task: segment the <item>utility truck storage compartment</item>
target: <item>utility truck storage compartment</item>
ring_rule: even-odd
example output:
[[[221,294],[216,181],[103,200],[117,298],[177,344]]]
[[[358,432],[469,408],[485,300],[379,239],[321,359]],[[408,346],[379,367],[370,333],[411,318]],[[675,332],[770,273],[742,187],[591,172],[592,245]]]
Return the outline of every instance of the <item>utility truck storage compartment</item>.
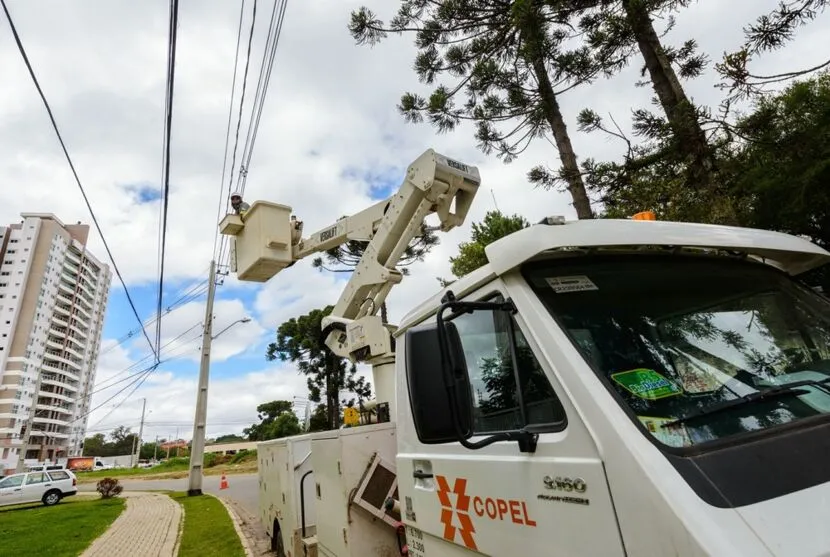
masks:
[[[231,241],[233,245],[232,256],[235,260],[235,270],[240,281],[265,282],[292,263],[292,240],[291,207],[264,201],[255,201],[242,219],[237,215],[227,215],[220,224],[221,233],[233,236]]]
[[[302,556],[302,510],[305,516],[306,537],[313,536],[316,530],[314,479],[311,473],[311,439],[314,434],[300,436],[264,442],[257,445],[259,470],[260,518],[267,532],[272,539],[282,534],[286,555]],[[303,499],[305,504],[301,505],[301,482],[305,475]]]
[[[396,451],[396,432],[394,422],[342,429],[311,440],[311,459],[314,472],[314,489],[318,527],[315,532],[319,556],[341,557],[392,556],[400,555],[395,527],[396,517],[389,516],[384,510],[384,503],[389,496],[397,499],[397,483],[394,466]]]

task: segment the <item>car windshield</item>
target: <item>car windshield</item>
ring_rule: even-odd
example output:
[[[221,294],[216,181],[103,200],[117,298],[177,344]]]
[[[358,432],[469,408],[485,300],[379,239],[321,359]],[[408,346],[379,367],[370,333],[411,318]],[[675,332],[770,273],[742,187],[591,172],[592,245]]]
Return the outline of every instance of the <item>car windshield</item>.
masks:
[[[830,302],[767,265],[722,258],[637,255],[564,260],[527,264],[523,274],[543,303],[562,326],[588,363],[641,425],[653,438],[670,447],[687,447],[830,413]]]

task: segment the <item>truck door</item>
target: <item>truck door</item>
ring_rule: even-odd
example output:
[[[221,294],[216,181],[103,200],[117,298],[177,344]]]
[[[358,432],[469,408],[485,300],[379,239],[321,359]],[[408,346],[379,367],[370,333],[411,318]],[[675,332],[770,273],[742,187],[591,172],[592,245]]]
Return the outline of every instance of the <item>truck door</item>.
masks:
[[[467,555],[474,551],[492,556],[535,555],[572,557],[578,555],[611,557],[625,555],[602,461],[590,434],[550,366],[540,354],[519,313],[479,309],[453,318],[464,351],[473,405],[474,442],[498,432],[514,431],[528,425],[540,433],[535,451],[522,453],[516,441],[499,441],[477,450],[468,449],[453,441],[436,444],[421,443],[413,427],[412,405],[429,404],[407,390],[407,380],[399,380],[399,434],[398,477],[402,518],[406,525],[410,554],[415,557],[454,556]],[[502,302],[506,297],[501,281],[496,281],[465,299]],[[398,353],[405,367],[415,360]],[[404,352],[420,348],[404,342]],[[406,370],[406,377],[426,370]]]

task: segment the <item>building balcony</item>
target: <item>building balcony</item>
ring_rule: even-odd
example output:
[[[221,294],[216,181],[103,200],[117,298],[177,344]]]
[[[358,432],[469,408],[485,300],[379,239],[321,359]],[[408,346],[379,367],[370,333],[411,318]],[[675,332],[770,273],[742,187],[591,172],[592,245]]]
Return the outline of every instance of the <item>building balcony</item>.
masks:
[[[61,292],[67,294],[71,297],[74,296],[74,289],[71,285],[67,285],[65,282],[61,281],[60,283],[59,281],[58,287],[59,293]]]
[[[80,379],[79,375],[73,373],[67,370],[46,362],[44,362],[42,366],[43,370],[56,375],[62,376],[75,382],[76,385],[79,385]]]
[[[53,314],[51,318],[52,323],[53,323],[61,327],[64,327],[68,328],[69,326],[69,322],[62,319],[55,314]]]
[[[68,283],[68,285],[76,286],[78,281],[76,275],[63,271],[60,278],[62,283]]]
[[[72,403],[75,399],[65,394],[63,394],[44,389],[44,385],[42,381],[41,385],[41,389],[38,393],[38,397],[46,397],[68,403]]]
[[[68,416],[64,419],[42,417],[40,416],[35,416],[33,419],[33,423],[37,424],[54,425],[58,426],[69,427],[71,420],[71,416]],[[70,437],[68,433],[55,432],[47,431],[46,433],[49,435],[54,435],[58,434],[63,435],[67,438]],[[32,435],[34,435],[35,429],[32,430]]]
[[[41,379],[41,385],[47,385],[55,387],[59,387],[76,393],[80,390],[80,383],[76,380],[74,381],[64,376],[52,373],[48,373],[43,375]]]
[[[67,404],[45,403],[39,403],[36,405],[36,409],[42,411],[50,411],[67,415],[71,416],[74,410],[71,405]]]
[[[65,253],[65,258],[71,262],[77,265],[81,265],[81,257],[73,252],[72,250],[67,250]]]

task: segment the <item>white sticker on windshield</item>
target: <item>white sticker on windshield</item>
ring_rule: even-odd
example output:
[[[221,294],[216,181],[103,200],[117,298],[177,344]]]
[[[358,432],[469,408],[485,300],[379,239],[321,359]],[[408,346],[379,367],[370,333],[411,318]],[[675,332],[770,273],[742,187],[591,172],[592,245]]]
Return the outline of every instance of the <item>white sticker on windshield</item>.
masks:
[[[550,287],[557,293],[565,293],[598,290],[598,287],[586,276],[580,275],[578,276],[548,277],[546,280]]]

